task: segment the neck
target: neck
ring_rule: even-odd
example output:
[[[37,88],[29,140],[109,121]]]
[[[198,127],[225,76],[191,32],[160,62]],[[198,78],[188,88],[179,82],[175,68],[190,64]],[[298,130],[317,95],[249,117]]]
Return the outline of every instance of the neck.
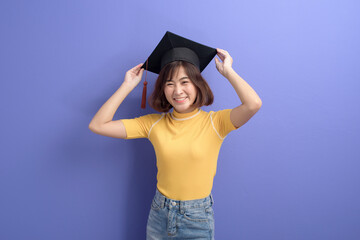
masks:
[[[174,109],[173,108],[172,117],[176,120],[186,120],[190,118],[195,117],[200,111],[199,107],[192,110],[192,111],[184,113],[180,113],[178,112]]]

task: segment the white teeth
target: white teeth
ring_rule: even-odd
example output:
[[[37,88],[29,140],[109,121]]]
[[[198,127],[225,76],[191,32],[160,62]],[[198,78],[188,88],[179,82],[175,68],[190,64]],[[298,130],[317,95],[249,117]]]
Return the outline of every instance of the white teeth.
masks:
[[[180,101],[186,99],[184,98],[176,99],[175,97],[175,100]]]

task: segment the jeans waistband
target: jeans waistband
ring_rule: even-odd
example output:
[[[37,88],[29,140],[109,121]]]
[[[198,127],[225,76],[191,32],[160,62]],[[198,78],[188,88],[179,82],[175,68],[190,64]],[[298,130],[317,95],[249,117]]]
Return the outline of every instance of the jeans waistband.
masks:
[[[156,188],[156,192],[154,198],[154,199],[161,208],[163,208],[166,206],[170,206],[173,208],[185,209],[198,208],[205,208],[213,205],[214,201],[211,193],[206,197],[201,199],[189,200],[183,200],[185,201],[180,200],[176,200],[168,198],[165,196]]]

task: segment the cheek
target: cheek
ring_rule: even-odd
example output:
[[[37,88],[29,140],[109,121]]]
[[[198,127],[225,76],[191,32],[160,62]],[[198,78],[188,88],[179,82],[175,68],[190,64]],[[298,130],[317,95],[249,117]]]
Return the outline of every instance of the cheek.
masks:
[[[172,93],[171,95],[171,89],[167,87],[164,88],[164,93],[167,99],[171,98]]]
[[[189,93],[190,91],[193,95],[197,96],[197,90],[195,86],[191,86],[189,89]]]

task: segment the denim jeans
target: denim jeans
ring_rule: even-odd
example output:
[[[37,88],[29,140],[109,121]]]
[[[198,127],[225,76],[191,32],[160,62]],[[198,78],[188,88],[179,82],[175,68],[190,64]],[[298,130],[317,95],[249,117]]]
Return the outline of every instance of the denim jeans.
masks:
[[[208,197],[200,199],[182,201],[170,199],[166,197],[156,189],[156,192],[152,202],[147,224],[146,233],[146,239],[149,240],[182,239],[214,240],[214,212],[212,207],[214,202],[211,193]]]

